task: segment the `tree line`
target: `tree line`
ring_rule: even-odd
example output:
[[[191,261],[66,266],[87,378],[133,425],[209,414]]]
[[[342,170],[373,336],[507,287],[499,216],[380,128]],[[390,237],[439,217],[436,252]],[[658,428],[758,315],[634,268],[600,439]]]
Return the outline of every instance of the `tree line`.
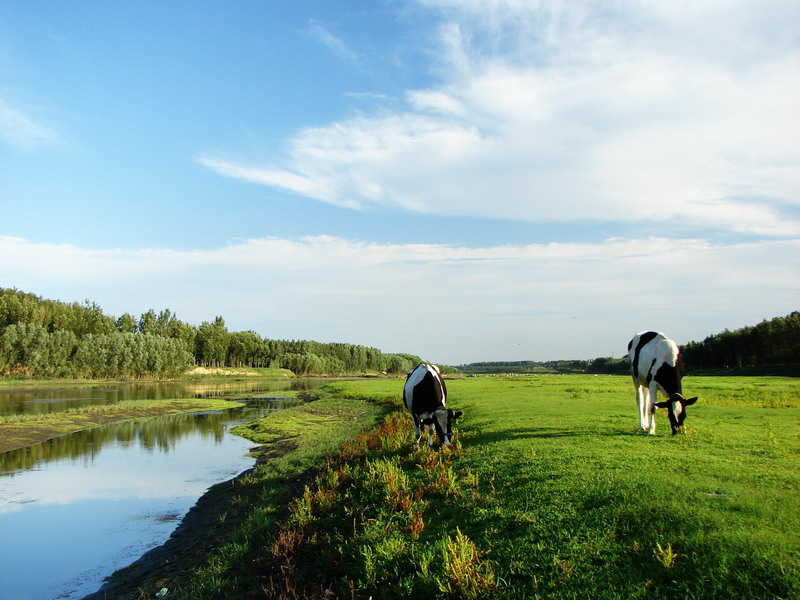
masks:
[[[589,361],[583,360],[554,360],[550,361],[497,361],[479,362],[459,365],[457,369],[470,374],[495,374],[499,373],[514,374],[557,373],[578,373],[586,371]]]
[[[685,368],[689,371],[703,369],[725,370],[744,369],[770,369],[799,375],[800,365],[800,312],[794,311],[788,315],[763,321],[755,326],[749,326],[733,331],[727,330],[707,337],[701,342],[689,342],[681,348]],[[561,360],[540,362],[530,361],[482,362],[461,365],[457,368],[464,372],[478,374],[501,373],[515,374],[544,372],[555,373],[630,374],[628,357],[621,358],[601,357],[590,360]]]
[[[411,354],[386,354],[375,348],[345,343],[322,343],[313,341],[265,339],[253,331],[229,331],[223,318],[219,316],[196,327],[180,320],[168,308],[158,312],[152,309],[137,317],[127,313],[117,318],[105,314],[97,304],[86,300],[83,304],[54,301],[14,289],[0,288],[0,376],[14,374],[37,377],[138,378],[175,376],[194,365],[216,367],[286,368],[300,375],[316,374],[339,375],[373,372],[406,373],[422,360]]]
[[[792,367],[800,367],[800,312],[794,311],[788,315],[763,321],[755,326],[748,326],[732,331],[727,330],[707,337],[702,342],[690,342],[682,348],[683,357],[687,369],[726,369]]]

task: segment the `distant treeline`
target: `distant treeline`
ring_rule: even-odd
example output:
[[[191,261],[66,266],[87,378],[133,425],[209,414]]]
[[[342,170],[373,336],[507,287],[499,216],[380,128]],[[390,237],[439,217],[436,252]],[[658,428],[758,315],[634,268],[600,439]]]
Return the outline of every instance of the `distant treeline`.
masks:
[[[531,361],[511,361],[479,362],[461,365],[457,369],[470,374],[486,374],[505,373],[512,374],[539,373],[564,373],[585,372],[590,362],[585,360],[556,360],[543,362]]]
[[[472,363],[458,366],[459,371],[470,374],[496,374],[500,373],[515,374],[558,373],[584,373],[607,374],[629,374],[628,358],[617,359],[604,357],[591,360],[559,360],[539,362],[535,361],[487,362]]]
[[[297,374],[321,374],[339,375],[375,372],[406,373],[422,360],[410,354],[386,354],[375,348],[350,344],[266,339],[251,331],[229,332],[222,316],[196,327],[181,321],[168,308],[157,313],[151,309],[137,318],[127,313],[118,318],[106,315],[95,302],[66,303],[44,299],[15,289],[0,288],[0,376],[12,374],[37,377],[136,378],[175,376],[194,365],[224,367],[265,367],[289,369]]]
[[[795,311],[786,316],[763,321],[757,325],[712,335],[699,342],[690,342],[681,349],[686,370],[712,369],[728,371],[738,369],[762,370],[768,369],[795,374],[800,370],[800,312]],[[628,374],[630,370],[627,357],[619,358],[602,357],[591,360],[566,360],[541,362],[527,361],[483,362],[460,365],[458,369],[469,374],[524,373],[569,373]]]
[[[726,330],[706,338],[701,342],[689,342],[682,349],[686,369],[727,369],[789,367],[800,367],[800,312],[795,311],[786,316],[765,320],[758,324],[731,331]]]

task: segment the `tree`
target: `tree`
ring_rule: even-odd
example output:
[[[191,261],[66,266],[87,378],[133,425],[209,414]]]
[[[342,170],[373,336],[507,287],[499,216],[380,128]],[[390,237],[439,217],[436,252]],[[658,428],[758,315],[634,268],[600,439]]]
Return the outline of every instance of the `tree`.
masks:
[[[243,332],[234,332],[230,334],[227,352],[227,365],[231,366],[242,367],[246,366],[251,367],[258,366],[262,339],[255,332],[249,331]]]
[[[137,323],[136,319],[130,313],[125,313],[116,320],[116,326],[117,330],[123,333],[133,333],[136,331]]]
[[[229,335],[224,320],[221,316],[217,316],[213,323],[204,322],[200,325],[196,339],[196,350],[195,355],[198,362],[208,366],[224,366],[229,342]]]
[[[154,309],[150,309],[141,315],[139,319],[136,331],[139,333],[152,334],[156,333],[156,315]]]

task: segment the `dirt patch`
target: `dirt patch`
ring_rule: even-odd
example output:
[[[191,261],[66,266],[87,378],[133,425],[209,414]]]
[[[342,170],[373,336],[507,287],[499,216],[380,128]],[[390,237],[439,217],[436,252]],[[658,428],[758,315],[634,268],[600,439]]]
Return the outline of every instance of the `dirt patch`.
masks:
[[[187,372],[186,375],[221,375],[228,376],[232,375],[246,377],[261,377],[262,375],[256,371],[242,369],[232,370],[223,368],[209,367],[195,367],[195,368]]]

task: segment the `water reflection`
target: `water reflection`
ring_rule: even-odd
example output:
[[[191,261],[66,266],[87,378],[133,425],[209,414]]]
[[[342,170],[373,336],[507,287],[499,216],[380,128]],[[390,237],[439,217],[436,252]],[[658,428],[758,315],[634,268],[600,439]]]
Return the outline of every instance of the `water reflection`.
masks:
[[[284,390],[307,390],[321,385],[323,380],[310,379],[270,380],[255,380],[216,381],[191,383],[175,382],[128,383],[115,386],[88,386],[84,387],[72,386],[38,388],[34,387],[21,389],[8,390],[0,389],[0,415],[23,414],[36,414],[62,411],[67,409],[85,406],[111,404],[128,400],[191,398],[201,398],[218,397],[250,393],[265,393]]]
[[[301,401],[274,394],[281,386],[262,381],[259,385],[213,385],[194,386],[194,393],[217,395],[249,393],[246,406],[238,409],[120,422],[56,438],[28,448],[0,454],[0,596],[0,600],[63,598],[81,598],[99,588],[104,578],[166,540],[189,509],[211,485],[232,478],[254,464],[247,454],[253,443],[228,433],[233,426],[248,422],[267,413]],[[90,390],[87,395],[97,397],[97,390]]]

